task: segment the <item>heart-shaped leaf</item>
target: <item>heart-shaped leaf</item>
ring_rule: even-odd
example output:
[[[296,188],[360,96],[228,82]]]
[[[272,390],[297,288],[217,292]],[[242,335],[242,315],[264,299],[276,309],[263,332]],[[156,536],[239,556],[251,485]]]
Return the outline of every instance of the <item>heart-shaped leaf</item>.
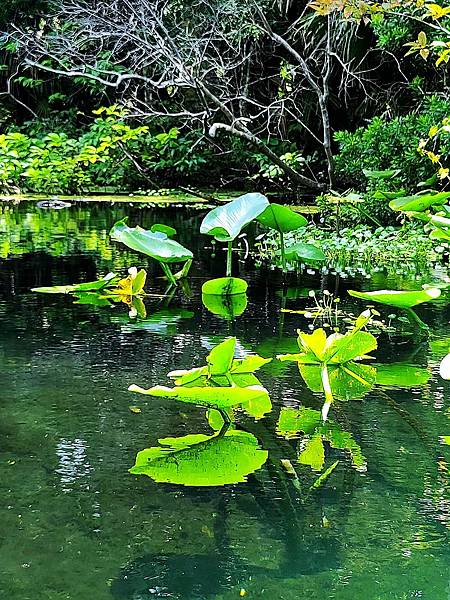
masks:
[[[308,224],[306,218],[287,207],[276,203],[271,203],[257,218],[258,222],[265,226],[275,230],[281,233],[287,233],[303,227]]]

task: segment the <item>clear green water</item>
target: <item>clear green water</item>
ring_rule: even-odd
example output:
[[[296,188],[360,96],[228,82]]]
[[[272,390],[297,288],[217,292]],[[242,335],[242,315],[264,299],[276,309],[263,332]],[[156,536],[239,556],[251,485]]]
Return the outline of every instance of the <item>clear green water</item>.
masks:
[[[155,483],[150,478],[128,475],[138,450],[157,444],[158,438],[196,433],[211,433],[201,409],[156,398],[138,397],[127,392],[128,384],[165,384],[168,370],[202,364],[210,348],[228,335],[237,335],[240,355],[255,351],[266,357],[295,350],[295,330],[310,323],[298,315],[280,313],[282,284],[277,273],[252,270],[251,264],[235,263],[250,283],[247,312],[232,322],[211,315],[201,304],[200,286],[207,276],[222,275],[224,256],[214,261],[206,239],[196,235],[201,213],[188,209],[158,211],[131,207],[77,206],[59,211],[40,210],[25,203],[0,207],[0,482],[0,597],[9,600],[140,600],[163,598],[232,600],[244,589],[247,598],[368,600],[423,598],[429,600],[450,599],[449,545],[450,505],[448,475],[449,447],[442,444],[438,436],[450,434],[449,383],[438,378],[438,362],[450,346],[447,298],[417,311],[432,329],[429,338],[405,322],[400,333],[386,331],[380,334],[377,362],[404,362],[432,370],[432,378],[421,387],[371,390],[362,400],[338,404],[333,416],[355,437],[368,461],[367,472],[357,472],[344,452],[327,449],[327,464],[339,459],[339,464],[324,486],[311,493],[306,492],[314,478],[309,467],[295,463],[298,440],[285,440],[275,435],[277,417],[282,406],[321,408],[321,399],[306,388],[293,364],[271,363],[260,375],[271,395],[274,411],[258,422],[242,416],[238,426],[253,433],[269,454],[269,460],[244,483],[214,488],[195,488]],[[150,319],[140,331],[129,325],[125,305],[109,309],[77,305],[68,297],[30,294],[30,287],[83,281],[132,264],[148,268],[153,293],[164,289],[157,266],[108,242],[108,228],[126,212],[144,227],[161,220],[178,228],[181,240],[200,256],[191,273],[192,298],[179,294],[166,306],[154,297],[146,303]],[[422,281],[410,282],[401,277],[386,281],[380,272],[375,279],[340,283],[332,276],[304,275],[300,287],[336,289],[356,288],[416,286]],[[279,467],[282,458],[289,458],[299,471],[300,487]],[[309,299],[286,299],[286,308],[304,308]],[[357,312],[362,306],[344,302],[344,308]],[[133,415],[128,406],[138,404],[143,412]]]

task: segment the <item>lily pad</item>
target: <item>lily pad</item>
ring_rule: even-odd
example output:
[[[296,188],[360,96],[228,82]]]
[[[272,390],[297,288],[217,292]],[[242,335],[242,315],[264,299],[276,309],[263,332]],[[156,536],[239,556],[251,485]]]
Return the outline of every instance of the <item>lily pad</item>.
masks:
[[[210,296],[212,295],[221,296],[242,294],[246,293],[248,286],[247,282],[242,279],[233,277],[225,277],[206,281],[202,287],[202,294]]]
[[[296,244],[286,247],[285,252],[285,256],[287,261],[294,262],[311,262],[322,262],[326,260],[326,257],[322,250],[311,244],[301,243],[296,243]]]
[[[446,192],[442,192],[437,194],[430,194],[416,195],[397,198],[393,200],[389,203],[389,206],[392,210],[408,212],[415,211],[422,211],[427,210],[432,206],[445,204],[450,197],[450,193]]]
[[[424,290],[410,291],[382,290],[367,292],[361,292],[350,290],[348,292],[351,296],[365,300],[382,304],[393,306],[400,308],[411,308],[418,305],[438,298],[441,294],[441,290],[438,288],[429,288]]]

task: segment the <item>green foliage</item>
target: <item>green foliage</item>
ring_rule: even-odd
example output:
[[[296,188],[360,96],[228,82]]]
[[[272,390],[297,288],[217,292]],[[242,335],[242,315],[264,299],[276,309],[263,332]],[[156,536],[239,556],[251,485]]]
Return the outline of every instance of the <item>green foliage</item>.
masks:
[[[101,111],[106,114],[95,119],[88,131],[78,138],[71,138],[65,133],[52,132],[34,138],[20,132],[13,132],[0,135],[0,186],[5,189],[17,188],[22,191],[48,193],[74,193],[86,191],[100,185],[113,185],[123,179],[127,166],[123,159],[123,149],[147,133],[148,129],[144,126],[133,128],[123,122],[124,113],[115,106]]]
[[[241,295],[246,293],[248,285],[244,280],[234,277],[225,277],[211,280],[204,283],[202,287],[202,294],[206,295],[225,296]]]
[[[438,288],[428,288],[423,290],[413,291],[383,290],[368,292],[361,292],[350,290],[347,292],[352,296],[372,302],[393,306],[400,308],[411,308],[423,303],[426,302],[437,299],[441,294],[441,290]]]
[[[367,183],[363,170],[382,171],[389,169],[400,170],[399,175],[391,179],[388,191],[402,186],[409,189],[432,176],[434,172],[432,164],[424,160],[417,150],[421,139],[427,137],[430,129],[450,113],[450,102],[437,97],[424,99],[422,110],[391,119],[376,117],[372,119],[367,127],[361,127],[354,132],[342,131],[335,133],[335,139],[339,145],[339,152],[336,158],[337,174],[342,184],[356,186],[361,190],[365,190]],[[436,151],[444,160],[450,158],[450,140],[443,138],[439,147]]]

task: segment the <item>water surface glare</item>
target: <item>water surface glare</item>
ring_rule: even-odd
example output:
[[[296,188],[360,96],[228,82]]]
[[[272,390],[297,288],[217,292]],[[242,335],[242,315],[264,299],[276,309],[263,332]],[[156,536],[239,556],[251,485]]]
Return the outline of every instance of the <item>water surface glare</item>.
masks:
[[[439,361],[450,349],[448,297],[416,310],[430,328],[429,336],[401,319],[401,332],[384,326],[375,355],[377,363],[401,363],[430,371],[432,377],[417,387],[377,386],[359,400],[338,403],[332,417],[357,441],[367,462],[367,469],[355,469],[348,452],[326,446],[326,467],[339,459],[339,464],[322,487],[308,492],[317,475],[296,461],[300,436],[286,439],[275,432],[282,407],[321,409],[321,397],[306,387],[294,363],[271,362],[258,373],[272,399],[273,411],[258,421],[243,413],[238,416],[239,429],[253,434],[269,457],[245,482],[215,487],[196,487],[157,483],[148,477],[128,474],[138,451],[158,444],[158,439],[193,434],[213,435],[202,409],[170,400],[134,395],[127,391],[128,385],[168,385],[167,371],[201,365],[211,348],[228,336],[236,336],[238,358],[255,351],[266,358],[296,350],[296,328],[307,329],[310,321],[299,315],[280,312],[280,308],[299,309],[311,305],[302,288],[339,290],[343,309],[358,314],[365,305],[347,300],[344,289],[419,287],[422,281],[376,274],[373,278],[341,283],[333,275],[305,274],[297,281],[290,276],[285,295],[279,274],[257,269],[237,255],[234,267],[249,282],[248,305],[242,316],[230,321],[210,313],[201,302],[200,288],[206,278],[223,275],[226,257],[220,247],[212,247],[210,239],[197,234],[203,212],[189,208],[165,209],[80,204],[58,211],[40,209],[29,203],[0,206],[0,377],[2,416],[0,423],[0,597],[9,600],[149,600],[153,598],[233,600],[240,597],[264,599],[371,600],[422,598],[426,600],[450,599],[449,539],[450,507],[448,466],[450,450],[439,438],[450,433],[449,384],[438,377]],[[188,295],[179,292],[169,301],[154,296],[146,301],[148,318],[139,324],[129,320],[125,303],[110,308],[75,304],[70,296],[32,294],[30,287],[90,281],[113,270],[124,273],[131,264],[149,271],[149,291],[157,295],[165,290],[158,265],[109,241],[108,232],[114,222],[125,215],[145,227],[161,221],[178,229],[178,239],[196,254]],[[280,464],[288,458],[299,473],[295,481]],[[389,322],[388,314],[399,312],[385,306],[380,317]],[[139,406],[141,413],[132,412],[129,406]]]

